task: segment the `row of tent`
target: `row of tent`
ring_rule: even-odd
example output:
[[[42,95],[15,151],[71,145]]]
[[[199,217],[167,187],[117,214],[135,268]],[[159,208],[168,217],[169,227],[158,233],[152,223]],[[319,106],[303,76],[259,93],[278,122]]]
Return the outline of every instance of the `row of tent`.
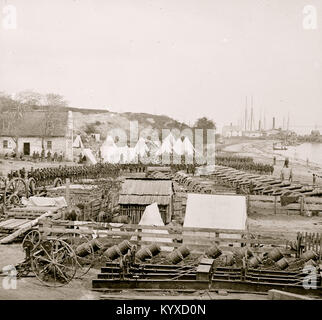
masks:
[[[124,162],[124,163],[131,162],[139,156],[143,158],[149,155],[150,158],[153,158],[153,156],[158,157],[163,154],[172,154],[192,156],[196,151],[188,137],[185,137],[183,141],[179,138],[177,139],[170,133],[164,140],[161,145],[159,142],[153,141],[140,137],[135,146],[136,147],[128,147],[127,145],[122,147],[118,147],[111,136],[108,136],[102,145],[100,149],[101,151],[101,155],[105,162],[109,162],[113,163]]]
[[[170,133],[163,141],[161,145],[159,141],[157,142],[140,137],[135,146],[136,147],[127,147],[129,146],[118,147],[111,136],[107,136],[100,149],[101,156],[104,162],[115,163],[129,163],[137,159],[138,155],[142,158],[146,157],[149,153],[150,158],[153,159],[153,156],[158,157],[164,154],[175,154],[179,156],[183,155],[188,156],[192,156],[198,153],[193,146],[189,138],[185,137],[182,141],[181,137],[177,139]],[[81,149],[83,154],[88,158],[91,163],[95,164],[96,161],[95,157],[90,149],[84,147],[80,135],[77,135],[73,143],[73,147]]]

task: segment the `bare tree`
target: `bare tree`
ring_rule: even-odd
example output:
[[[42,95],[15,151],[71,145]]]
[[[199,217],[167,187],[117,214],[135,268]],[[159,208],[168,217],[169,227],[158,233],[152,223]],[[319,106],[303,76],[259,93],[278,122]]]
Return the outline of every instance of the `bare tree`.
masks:
[[[68,106],[68,102],[65,100],[63,96],[58,94],[53,93],[49,93],[44,96],[44,105],[51,106],[55,106],[66,107]]]

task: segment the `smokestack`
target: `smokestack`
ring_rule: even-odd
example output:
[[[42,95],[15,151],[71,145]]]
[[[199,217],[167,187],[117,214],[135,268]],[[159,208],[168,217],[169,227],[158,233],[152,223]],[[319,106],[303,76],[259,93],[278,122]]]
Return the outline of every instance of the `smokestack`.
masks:
[[[261,131],[261,120],[259,120],[259,123],[258,130]]]
[[[273,117],[273,125],[272,129],[275,129],[275,117]]]

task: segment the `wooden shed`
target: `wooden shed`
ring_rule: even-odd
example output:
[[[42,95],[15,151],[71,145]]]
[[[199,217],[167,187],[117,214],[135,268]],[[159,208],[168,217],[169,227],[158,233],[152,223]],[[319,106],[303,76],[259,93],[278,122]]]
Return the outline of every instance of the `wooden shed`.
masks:
[[[120,212],[122,215],[126,215],[130,217],[133,224],[138,224],[145,210],[146,206],[156,202],[158,206],[162,219],[165,224],[171,222],[173,207],[173,185],[171,180],[162,180],[140,179],[126,179],[123,183],[119,198]]]

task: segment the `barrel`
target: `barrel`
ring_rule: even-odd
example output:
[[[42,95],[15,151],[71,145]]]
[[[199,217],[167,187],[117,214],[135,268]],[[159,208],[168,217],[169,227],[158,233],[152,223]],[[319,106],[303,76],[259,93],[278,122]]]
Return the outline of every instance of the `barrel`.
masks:
[[[91,246],[90,242],[85,242],[76,247],[75,251],[76,255],[80,257],[84,257],[92,253],[93,252],[92,245]]]
[[[181,254],[183,258],[188,257],[186,256],[190,255],[190,251],[186,246],[182,246],[177,249]]]
[[[113,261],[114,260],[121,256],[121,253],[117,245],[115,245],[111,247],[106,250],[103,254],[103,255]]]
[[[241,259],[245,257],[246,254],[247,258],[251,257],[253,254],[248,248],[244,247],[242,248],[237,248],[234,250],[234,254],[237,258]]]
[[[302,258],[304,261],[315,260],[317,256],[318,255],[314,254],[316,253],[310,250],[307,251],[302,254]]]
[[[261,262],[261,260],[256,256],[252,256],[249,260],[248,262],[250,267],[255,268],[257,268]]]
[[[213,246],[209,248],[206,252],[206,255],[210,258],[216,259],[218,257],[222,254],[222,252],[218,247],[217,245],[213,245]]]
[[[129,241],[127,240],[122,241],[119,245],[118,243],[118,247],[122,255],[126,254],[131,247],[131,245]]]
[[[177,248],[176,250],[172,251],[168,256],[168,260],[173,264],[176,264],[180,262],[184,259],[181,253]]]
[[[159,245],[152,243],[154,244],[149,245],[148,248],[150,251],[152,255],[153,256],[154,256],[158,255],[161,251],[161,249]]]
[[[276,262],[277,261],[281,260],[283,257],[283,255],[278,248],[274,248],[273,250],[268,253],[267,257],[272,260]]]
[[[95,238],[95,239],[90,240],[89,243],[92,247],[93,251],[95,252],[101,249],[102,249],[103,245],[103,244],[99,239]]]
[[[284,258],[281,259],[276,262],[276,265],[282,270],[286,269],[288,266],[289,265],[287,260]]]
[[[137,258],[142,261],[144,261],[150,258],[152,258],[152,254],[148,247],[144,247],[140,249],[136,254],[136,258]]]
[[[225,258],[224,262],[226,266],[231,266],[235,263],[235,259],[234,259],[233,255],[226,255]]]

